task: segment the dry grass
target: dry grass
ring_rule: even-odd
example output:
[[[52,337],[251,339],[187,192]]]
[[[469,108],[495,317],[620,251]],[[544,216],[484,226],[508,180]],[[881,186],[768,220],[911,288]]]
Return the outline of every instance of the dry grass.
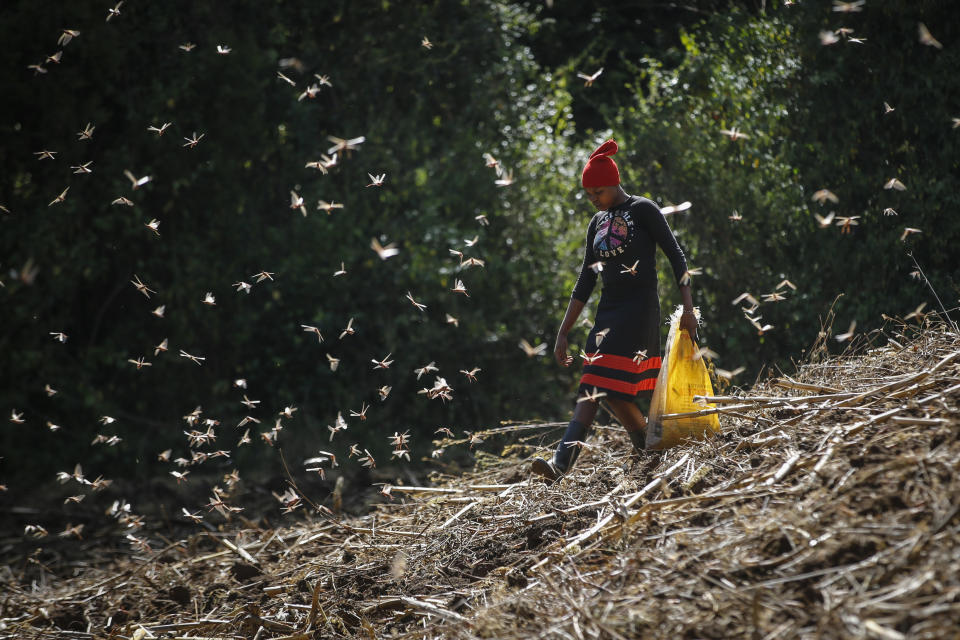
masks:
[[[618,428],[600,429],[573,473],[551,486],[526,478],[524,459],[535,448],[523,442],[534,429],[506,428],[515,441],[500,457],[483,456],[474,474],[437,479],[433,487],[393,487],[394,500],[359,518],[322,517],[287,529],[250,528],[202,533],[41,586],[18,581],[18,567],[8,567],[0,633],[16,637],[317,638],[321,637],[570,638],[943,638],[960,636],[960,554],[958,404],[960,397],[960,334],[937,322],[915,332],[898,323],[853,354],[828,358],[822,349],[791,378],[770,379],[746,391],[715,400],[724,415],[722,436],[636,459]]]

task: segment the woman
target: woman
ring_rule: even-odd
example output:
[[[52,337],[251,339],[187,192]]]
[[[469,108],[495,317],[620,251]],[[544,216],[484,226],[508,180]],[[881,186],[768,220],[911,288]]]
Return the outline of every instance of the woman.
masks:
[[[582,184],[590,201],[597,210],[588,227],[583,263],[556,340],[554,354],[559,365],[568,366],[574,361],[568,353],[567,335],[577,320],[595,285],[599,271],[603,282],[595,322],[586,342],[584,357],[586,363],[579,387],[579,397],[571,421],[551,460],[533,459],[532,471],[553,481],[572,467],[598,408],[598,397],[604,396],[620,422],[625,426],[635,449],[644,450],[646,419],[633,400],[641,394],[648,398],[652,393],[660,367],[660,319],[655,253],[658,244],[669,259],[682,297],[684,310],[679,325],[695,338],[697,326],[689,284],[683,284],[687,266],[684,255],[663,215],[655,203],[648,199],[627,194],[621,186],[618,167],[611,157],[619,150],[615,140],[607,140],[591,155],[582,173]]]

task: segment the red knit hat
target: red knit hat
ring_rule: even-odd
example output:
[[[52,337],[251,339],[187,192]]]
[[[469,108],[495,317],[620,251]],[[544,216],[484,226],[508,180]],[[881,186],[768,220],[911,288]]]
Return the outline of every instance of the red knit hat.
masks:
[[[620,177],[618,167],[611,157],[618,152],[618,146],[615,140],[611,139],[601,144],[591,155],[582,172],[582,187],[587,188],[610,186],[620,185]]]

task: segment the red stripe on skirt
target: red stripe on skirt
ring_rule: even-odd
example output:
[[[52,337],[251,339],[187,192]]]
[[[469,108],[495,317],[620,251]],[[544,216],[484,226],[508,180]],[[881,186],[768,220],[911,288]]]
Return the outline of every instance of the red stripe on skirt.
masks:
[[[610,354],[602,354],[601,357],[591,363],[592,366],[607,367],[607,368],[616,369],[630,373],[641,373],[650,369],[660,368],[662,363],[661,357],[653,357],[645,359],[639,364],[631,358]],[[586,358],[590,358],[598,354],[594,353],[585,353]]]
[[[636,395],[639,391],[652,390],[655,388],[656,378],[649,378],[636,383],[630,383],[594,374],[587,373],[582,376],[580,384],[593,386],[598,388],[611,390],[630,395]]]

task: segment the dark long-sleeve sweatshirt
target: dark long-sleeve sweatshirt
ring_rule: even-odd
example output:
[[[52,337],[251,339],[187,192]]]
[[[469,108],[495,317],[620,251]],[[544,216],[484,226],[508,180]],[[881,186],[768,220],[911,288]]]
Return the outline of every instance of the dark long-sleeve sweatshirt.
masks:
[[[602,264],[602,296],[621,299],[643,290],[656,290],[657,283],[655,250],[658,244],[669,259],[678,285],[687,269],[685,256],[660,209],[652,200],[636,196],[629,196],[626,201],[615,207],[595,214],[588,227],[583,264],[571,297],[586,303],[597,281],[597,262]]]

